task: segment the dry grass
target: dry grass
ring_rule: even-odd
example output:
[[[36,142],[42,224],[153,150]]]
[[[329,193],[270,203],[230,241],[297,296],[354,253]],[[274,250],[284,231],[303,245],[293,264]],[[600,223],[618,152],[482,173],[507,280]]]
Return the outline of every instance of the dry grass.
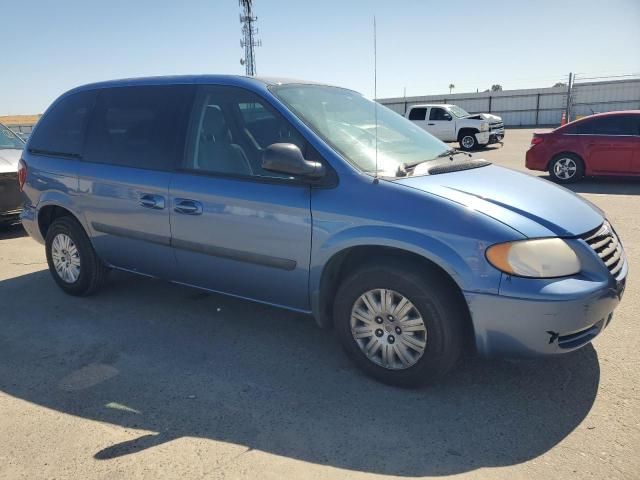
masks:
[[[38,120],[41,116],[41,114],[36,114],[34,115],[18,115],[0,116],[0,123],[1,123],[7,126],[20,125],[34,125]]]

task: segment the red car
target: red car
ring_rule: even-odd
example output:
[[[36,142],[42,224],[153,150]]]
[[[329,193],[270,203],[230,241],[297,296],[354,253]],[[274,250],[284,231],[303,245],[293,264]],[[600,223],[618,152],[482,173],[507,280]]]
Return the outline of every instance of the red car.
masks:
[[[561,183],[569,183],[577,181],[584,176],[607,175],[629,175],[640,176],[640,110],[596,114],[567,124],[547,133],[534,133],[530,147],[526,154],[526,168],[533,170],[548,171],[553,181]]]

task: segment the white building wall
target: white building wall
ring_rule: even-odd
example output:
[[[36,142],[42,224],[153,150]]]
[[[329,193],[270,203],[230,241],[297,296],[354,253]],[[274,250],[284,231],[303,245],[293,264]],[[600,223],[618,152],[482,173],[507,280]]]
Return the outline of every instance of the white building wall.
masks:
[[[549,88],[512,90],[493,92],[447,94],[379,99],[380,103],[403,115],[409,106],[424,103],[442,103],[455,104],[471,113],[491,113],[501,116],[507,126],[558,125],[567,103],[567,87],[553,87]],[[601,82],[575,83],[572,95],[571,115],[572,119],[577,115],[587,115],[593,112],[601,112],[617,110],[640,109],[640,79]]]

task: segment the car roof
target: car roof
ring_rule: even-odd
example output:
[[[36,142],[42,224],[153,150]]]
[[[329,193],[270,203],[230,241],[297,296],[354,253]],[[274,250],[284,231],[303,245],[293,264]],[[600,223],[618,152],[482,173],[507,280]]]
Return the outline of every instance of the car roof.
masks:
[[[620,111],[612,111],[608,112],[596,113],[583,117],[578,120],[585,120],[591,118],[611,116],[631,114],[640,114],[640,110],[624,110]]]
[[[79,86],[67,92],[67,94],[74,93],[81,91],[128,86],[161,85],[200,84],[212,84],[250,87],[257,88],[275,85],[296,84],[321,85],[332,86],[324,83],[283,77],[253,77],[237,75],[209,74],[203,74],[201,75],[150,76],[150,77],[128,78],[104,81]]]
[[[409,108],[422,107],[440,107],[444,108],[454,106],[451,104],[415,104],[417,105],[413,105]]]
[[[636,115],[640,115],[640,110],[623,110],[621,111],[614,111],[598,113],[592,114],[572,121],[553,130],[554,131],[561,131],[566,129],[567,127],[578,124],[591,119],[595,118],[604,117],[608,117],[622,115],[630,115],[628,114]]]

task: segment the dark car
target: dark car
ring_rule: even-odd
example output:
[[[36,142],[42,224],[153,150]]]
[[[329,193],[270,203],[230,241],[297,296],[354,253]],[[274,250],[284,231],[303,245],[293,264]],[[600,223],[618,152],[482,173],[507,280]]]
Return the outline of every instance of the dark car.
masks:
[[[20,213],[23,200],[22,194],[19,190],[17,176],[18,164],[25,143],[14,133],[4,125],[0,124],[0,225],[17,222]]]
[[[547,133],[534,133],[530,147],[526,154],[526,168],[533,170],[548,171],[553,180],[560,183],[572,183],[585,176],[616,175],[640,176],[640,110],[602,113],[590,116],[570,123]]]

